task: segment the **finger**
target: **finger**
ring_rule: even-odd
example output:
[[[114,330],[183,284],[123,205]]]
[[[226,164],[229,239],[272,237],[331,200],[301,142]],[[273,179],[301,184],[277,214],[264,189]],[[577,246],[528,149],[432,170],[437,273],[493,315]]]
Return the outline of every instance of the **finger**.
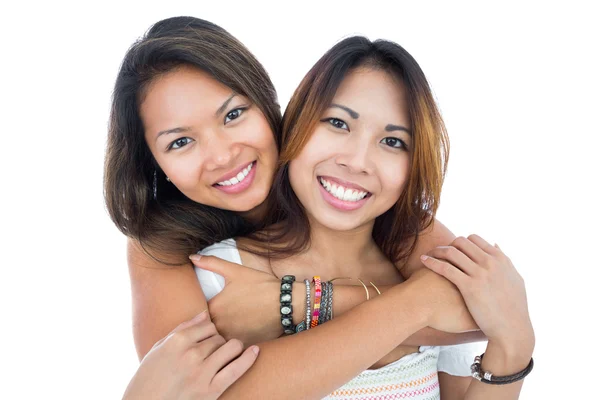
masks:
[[[479,247],[488,254],[493,255],[497,254],[498,250],[498,248],[496,248],[479,236],[475,234],[473,234],[468,237],[468,239]]]
[[[205,319],[205,320],[183,329],[169,334],[166,339],[181,347],[188,347],[217,335],[219,335],[215,325],[210,321]]]
[[[189,257],[195,267],[210,271],[218,274],[224,277],[226,282],[229,282],[232,275],[236,272],[238,268],[244,268],[241,265],[229,262],[214,256],[201,256],[196,254]]]
[[[222,336],[217,334],[204,340],[197,344],[193,350],[196,356],[198,361],[204,361],[226,344],[226,340]],[[215,371],[210,373],[213,374],[217,372]]]
[[[458,249],[452,246],[439,246],[428,252],[428,255],[435,258],[439,260],[444,260],[450,263],[461,270],[461,271],[470,276],[475,275],[479,269],[478,265],[474,263],[471,259]]]
[[[217,368],[221,369],[214,377],[211,383],[213,385],[220,391],[225,391],[229,386],[240,378],[254,363],[259,353],[259,349],[258,346],[251,346],[243,352],[243,354],[235,360],[231,361],[236,356],[229,358],[225,357],[218,361],[215,359],[215,365],[222,364]],[[222,355],[215,352],[211,358]]]
[[[166,339],[176,332],[182,331],[182,330],[206,320],[208,317],[208,313],[206,308],[205,310],[195,316],[191,320],[185,321],[180,324],[165,336],[157,342],[155,344],[153,347],[156,347],[163,343]]]
[[[474,243],[468,239],[464,237],[458,237],[450,244],[463,252],[467,256],[473,261],[478,264],[483,263],[487,259],[488,255],[487,253]]]
[[[451,264],[447,262],[439,260],[435,258],[429,256],[423,255],[421,258],[422,263],[429,269],[438,274],[444,277],[454,284],[460,289],[463,285],[467,277],[462,271]]]

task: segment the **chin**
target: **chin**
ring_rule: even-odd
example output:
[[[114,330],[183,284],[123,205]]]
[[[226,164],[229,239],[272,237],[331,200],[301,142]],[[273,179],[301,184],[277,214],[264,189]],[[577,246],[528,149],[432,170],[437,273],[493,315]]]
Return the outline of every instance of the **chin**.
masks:
[[[328,229],[341,232],[354,230],[362,225],[358,218],[344,218],[341,216],[337,217],[333,217],[329,215],[325,217],[320,217],[314,218],[317,222]]]

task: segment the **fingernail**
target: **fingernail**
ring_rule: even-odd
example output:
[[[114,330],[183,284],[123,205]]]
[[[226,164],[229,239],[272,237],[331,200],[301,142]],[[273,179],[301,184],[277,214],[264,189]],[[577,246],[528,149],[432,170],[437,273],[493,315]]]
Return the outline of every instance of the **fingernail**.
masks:
[[[252,346],[252,350],[256,356],[257,355],[259,354],[259,347],[257,346]]]
[[[199,262],[202,257],[201,255],[197,254],[193,254],[189,256],[189,260],[190,258],[192,261]]]
[[[421,255],[420,259],[422,260],[420,261],[426,261],[430,258],[429,257],[425,255]]]

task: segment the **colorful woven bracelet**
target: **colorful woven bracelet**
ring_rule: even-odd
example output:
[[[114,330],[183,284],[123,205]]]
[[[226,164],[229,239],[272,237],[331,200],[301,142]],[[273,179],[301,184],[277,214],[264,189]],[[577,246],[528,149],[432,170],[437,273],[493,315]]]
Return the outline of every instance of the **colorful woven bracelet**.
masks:
[[[280,308],[281,318],[281,323],[284,329],[284,333],[288,335],[296,332],[296,328],[293,324],[292,313],[293,313],[292,300],[292,294],[293,284],[295,280],[295,276],[291,275],[286,275],[281,278]]]
[[[321,283],[320,276],[314,276],[313,281],[315,288],[315,296],[313,313],[311,323],[311,328],[318,326],[319,315],[321,298]]]

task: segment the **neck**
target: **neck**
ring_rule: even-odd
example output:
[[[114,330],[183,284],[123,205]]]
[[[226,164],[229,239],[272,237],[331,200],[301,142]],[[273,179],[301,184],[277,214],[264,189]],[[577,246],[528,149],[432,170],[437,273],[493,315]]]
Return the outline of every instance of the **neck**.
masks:
[[[381,260],[382,254],[372,238],[372,232],[374,221],[349,231],[338,231],[330,229],[309,218],[311,233],[311,245],[309,249],[304,255],[312,265],[319,266],[325,276],[354,277],[361,276],[364,269],[373,263]]]

